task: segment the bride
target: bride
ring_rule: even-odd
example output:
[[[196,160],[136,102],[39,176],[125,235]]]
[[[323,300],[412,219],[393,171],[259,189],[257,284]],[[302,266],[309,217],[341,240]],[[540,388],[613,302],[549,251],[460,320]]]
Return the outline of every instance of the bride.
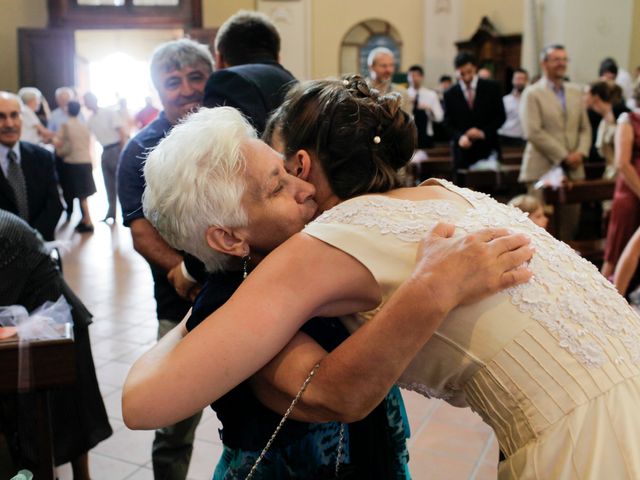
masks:
[[[537,252],[529,266],[534,274],[532,281],[468,305],[450,309],[457,285],[445,285],[431,300],[449,315],[400,376],[400,385],[460,405],[469,405],[493,428],[506,458],[499,467],[499,478],[640,478],[640,417],[635,413],[640,397],[640,319],[593,266],[528,220],[525,214],[482,195],[436,179],[416,188],[399,188],[395,171],[408,161],[413,149],[414,127],[393,96],[378,96],[357,76],[347,81],[318,81],[300,85],[290,93],[278,117],[278,130],[290,169],[314,183],[319,210],[325,212],[262,261],[229,302],[180,341],[160,343],[133,366],[124,389],[123,412],[127,420],[145,418],[141,423],[192,414],[256,371],[278,353],[305,320],[313,316],[352,315],[347,324],[354,330],[365,323],[410,276],[421,237],[437,222],[452,223],[460,233],[491,227],[504,227],[529,235]],[[199,115],[221,128],[238,121],[219,109],[198,112],[171,133],[149,157],[144,173],[148,183],[145,201],[146,214],[171,244],[199,256],[210,269],[223,268],[233,257],[262,256],[271,248],[268,235],[286,228],[287,221],[274,225],[264,221],[282,206],[277,198],[288,183],[279,171],[247,161],[247,166],[214,165],[195,182],[186,199],[170,194],[171,186],[158,172],[176,157],[166,155],[179,140],[180,128],[197,128]],[[223,193],[210,181],[219,174],[242,177],[236,184],[244,208],[238,209],[228,188]],[[244,151],[254,148],[267,156],[268,152],[252,142]]]

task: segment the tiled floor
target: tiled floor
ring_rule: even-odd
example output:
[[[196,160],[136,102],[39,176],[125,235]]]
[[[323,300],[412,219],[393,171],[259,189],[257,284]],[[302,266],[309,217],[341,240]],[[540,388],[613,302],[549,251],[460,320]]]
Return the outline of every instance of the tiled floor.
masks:
[[[92,348],[101,389],[114,432],[113,436],[93,449],[90,454],[91,471],[94,480],[151,480],[150,451],[153,432],[128,430],[122,422],[120,399],[122,385],[130,364],[155,341],[156,333],[155,304],[153,298],[151,276],[146,262],[133,250],[129,230],[120,224],[112,225],[95,222],[95,233],[82,235],[73,232],[73,226],[79,220],[77,211],[71,222],[61,226],[57,235],[64,245],[63,262],[65,278],[94,315],[94,322],[90,329]],[[495,479],[498,453],[494,435],[478,416],[466,409],[456,409],[440,401],[426,399],[412,392],[403,392],[411,424],[412,436],[409,442],[411,459],[410,468],[414,479]],[[221,450],[218,434],[219,422],[211,410],[207,408],[197,431],[194,452],[188,476],[194,480],[210,479]],[[106,210],[103,191],[89,199],[94,219],[99,219]],[[64,465],[58,469],[60,480],[72,479],[70,465]],[[101,181],[96,170],[96,184]]]

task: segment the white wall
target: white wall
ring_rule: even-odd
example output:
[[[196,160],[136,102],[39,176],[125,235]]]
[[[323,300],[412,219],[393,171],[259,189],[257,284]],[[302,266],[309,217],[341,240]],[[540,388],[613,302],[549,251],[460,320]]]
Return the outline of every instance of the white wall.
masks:
[[[424,29],[425,41],[423,53],[423,64],[425,71],[425,83],[429,86],[435,86],[439,77],[443,74],[453,74],[452,61],[457,51],[454,42],[458,40],[460,5],[459,0],[453,0],[447,4],[434,0],[424,0]]]
[[[616,0],[612,1],[596,0],[545,0],[542,4],[543,32],[543,44],[556,43],[565,44],[570,60],[567,74],[573,82],[586,83],[597,77],[599,63],[604,58],[610,56],[616,59],[620,66],[627,68],[630,56],[633,25],[634,0]]]
[[[453,60],[457,51],[455,42],[469,39],[475,32],[480,24],[482,17],[487,16],[500,34],[523,33],[523,18],[524,0],[424,0],[423,15],[425,44],[423,50],[423,60],[427,85],[434,86],[437,82],[438,77],[443,74],[454,75]]]
[[[297,79],[309,79],[311,74],[311,51],[312,33],[310,0],[298,0],[294,1],[288,0],[257,0],[257,10],[269,16],[277,27],[281,37],[281,62],[283,66],[292,72]]]

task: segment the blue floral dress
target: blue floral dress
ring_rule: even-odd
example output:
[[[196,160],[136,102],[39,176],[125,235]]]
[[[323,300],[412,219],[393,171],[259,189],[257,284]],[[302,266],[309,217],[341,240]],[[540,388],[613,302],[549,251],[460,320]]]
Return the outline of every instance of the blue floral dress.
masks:
[[[364,420],[345,425],[340,460],[341,473],[351,472],[351,478],[410,480],[406,440],[410,434],[406,411],[399,389],[394,386],[381,404]],[[247,475],[278,424],[282,416],[264,407],[253,395],[247,383],[242,383],[212,405],[224,427],[220,432],[224,449],[213,476],[214,480],[244,479]],[[309,423],[287,420],[252,478],[257,480],[330,478],[334,472],[339,448],[341,424],[337,422]],[[243,280],[239,271],[211,274],[196,301],[186,329],[191,330],[226,301]],[[347,337],[348,333],[338,319],[317,318],[309,322],[301,329],[330,352]]]

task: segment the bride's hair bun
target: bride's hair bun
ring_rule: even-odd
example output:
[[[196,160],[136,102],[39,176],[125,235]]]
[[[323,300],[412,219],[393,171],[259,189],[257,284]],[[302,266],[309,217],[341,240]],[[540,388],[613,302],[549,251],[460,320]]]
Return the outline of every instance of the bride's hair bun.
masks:
[[[348,75],[343,78],[343,84],[352,96],[359,98],[378,98],[379,92],[375,89],[371,89],[364,78],[359,75]]]
[[[272,130],[274,121],[280,133],[285,147],[285,156],[289,157],[301,149],[306,149],[320,160],[334,193],[343,199],[367,192],[383,192],[401,185],[397,170],[406,165],[413,155],[416,141],[416,129],[411,116],[401,109],[402,100],[400,94],[395,92],[383,94],[368,85],[364,78],[358,75],[349,75],[340,80],[325,80],[302,83],[292,88],[267,130]]]

